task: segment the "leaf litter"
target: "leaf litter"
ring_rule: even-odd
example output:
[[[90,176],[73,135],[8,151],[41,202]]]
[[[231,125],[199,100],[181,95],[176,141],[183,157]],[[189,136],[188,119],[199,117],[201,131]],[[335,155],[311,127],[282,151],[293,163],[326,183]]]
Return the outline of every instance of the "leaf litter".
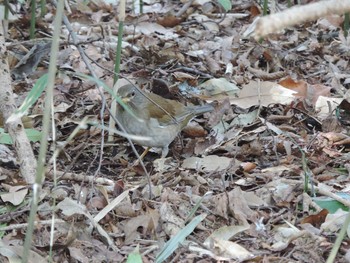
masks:
[[[57,169],[61,172],[55,187],[51,175],[44,182],[31,254],[32,262],[41,262],[49,253],[51,219],[54,212],[53,262],[122,262],[135,253],[140,253],[143,262],[155,262],[162,258],[176,262],[214,262],[218,260],[258,262],[325,262],[334,243],[334,238],[345,219],[344,207],[348,206],[349,164],[349,41],[339,28],[344,16],[333,15],[289,29],[258,42],[248,36],[247,31],[262,8],[251,1],[243,0],[233,4],[232,9],[225,14],[219,6],[209,1],[193,1],[183,13],[183,2],[144,2],[144,14],[136,15],[128,1],[121,61],[121,76],[147,88],[187,103],[214,102],[215,112],[194,119],[197,125],[172,142],[170,155],[163,161],[156,152],[147,154],[143,162],[150,173],[151,199],[146,175],[139,165],[132,166],[136,158],[125,138],[118,137],[104,145],[101,159],[101,130],[93,126],[79,131],[67,145],[65,141],[86,115],[96,122],[108,122],[109,112],[100,113],[102,97],[92,82],[67,74],[57,75],[54,102],[58,145],[65,145],[58,157]],[[69,18],[81,41],[97,76],[111,87],[118,27],[113,6],[102,1],[87,3],[70,4],[71,12]],[[18,164],[3,156],[0,167],[3,208],[0,217],[3,228],[0,250],[1,260],[14,260],[20,257],[28,213],[21,212],[30,200],[25,184],[18,174]],[[28,23],[25,16],[17,27],[10,23],[8,34],[16,45],[8,43],[8,51],[19,61],[12,66],[14,89],[22,102],[37,79],[46,72],[48,55],[44,52],[33,56],[39,45],[27,40]],[[89,74],[75,46],[69,42],[69,32],[62,30],[59,68]],[[29,115],[34,121],[34,128],[40,130],[43,98],[41,96],[29,111]],[[324,211],[319,197],[326,197],[343,204],[343,208]],[[346,236],[338,253],[336,262],[346,262],[349,240]],[[45,32],[51,32],[52,15],[48,15],[39,23]],[[287,1],[277,4],[283,9],[287,9]],[[33,150],[38,151],[39,144],[33,141]],[[52,7],[47,5],[49,14],[54,14]],[[106,101],[111,102],[110,96],[105,92]],[[38,30],[36,38],[43,37]],[[44,40],[40,45],[48,46]]]

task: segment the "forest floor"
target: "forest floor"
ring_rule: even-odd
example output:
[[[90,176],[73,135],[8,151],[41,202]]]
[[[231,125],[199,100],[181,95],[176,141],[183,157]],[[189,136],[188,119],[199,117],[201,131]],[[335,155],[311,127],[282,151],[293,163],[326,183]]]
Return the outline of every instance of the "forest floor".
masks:
[[[143,161],[147,174],[140,164],[135,164],[137,158],[126,138],[118,136],[108,142],[108,132],[101,124],[108,126],[109,112],[111,97],[104,89],[98,88],[92,80],[83,79],[67,72],[91,75],[67,29],[63,25],[57,66],[60,71],[56,78],[54,96],[56,142],[50,135],[46,177],[42,188],[33,239],[30,262],[48,262],[52,237],[52,262],[124,262],[129,258],[129,262],[219,262],[326,262],[340,229],[344,223],[350,201],[350,151],[350,91],[350,40],[343,35],[342,27],[344,16],[334,15],[289,28],[257,41],[249,33],[255,18],[261,14],[261,8],[252,0],[237,1],[225,15],[219,5],[209,1],[164,1],[146,0],[141,14],[136,13],[131,2],[127,1],[126,18],[124,23],[119,85],[129,80],[143,89],[189,104],[213,103],[215,111],[196,117],[171,145],[168,156],[162,159],[157,152],[149,152]],[[65,12],[96,76],[112,88],[118,29],[117,8],[100,0],[91,2],[75,1]],[[54,8],[48,3],[46,16],[37,21],[36,41],[29,41],[29,14],[21,13],[9,24],[6,46],[13,57],[30,52],[40,55],[30,57],[23,67],[18,65],[18,59],[10,62],[18,107],[40,77],[47,73]],[[2,154],[0,168],[2,197],[0,262],[12,262],[9,252],[21,255],[30,208],[31,192],[19,175],[18,164],[8,156],[16,154],[11,145],[2,144],[6,149],[6,158]],[[33,106],[28,114],[32,121],[29,129],[41,130],[44,100],[43,94]],[[347,235],[342,242],[335,262],[350,262],[350,241]],[[64,145],[56,161],[57,177],[54,181],[54,164],[50,159],[55,148]],[[79,130],[73,139],[69,137],[85,117],[90,118],[88,128]],[[36,155],[41,145],[33,140],[32,145]],[[278,1],[281,9],[287,9],[287,1]],[[135,144],[138,153],[142,153],[143,148]]]

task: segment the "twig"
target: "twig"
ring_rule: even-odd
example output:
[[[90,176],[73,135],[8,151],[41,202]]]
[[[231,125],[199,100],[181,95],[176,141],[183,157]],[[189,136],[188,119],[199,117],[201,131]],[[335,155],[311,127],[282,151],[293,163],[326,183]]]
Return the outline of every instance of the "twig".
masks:
[[[202,72],[196,69],[191,68],[183,66],[180,66],[176,68],[171,70],[168,70],[169,73],[174,72],[182,70],[186,72],[187,72],[199,75],[203,77],[203,78],[207,78],[209,79],[213,78],[213,76],[209,74]]]
[[[286,72],[281,71],[277,72],[270,73],[257,69],[253,68],[249,66],[247,69],[249,71],[254,74],[257,78],[264,80],[275,80],[279,79],[288,75],[288,73]]]
[[[188,9],[192,4],[194,1],[195,0],[191,0],[189,1],[183,5],[183,6],[175,15],[175,17],[181,17]]]
[[[16,229],[26,229],[28,227],[28,223],[23,223],[21,224],[12,224],[8,226],[4,227],[0,227],[0,231],[10,231]],[[35,226],[40,225],[50,225],[52,224],[52,220],[45,220],[41,221],[34,221],[34,224]],[[60,219],[56,219],[55,222],[55,224],[67,224],[67,221],[62,220]]]
[[[98,184],[110,186],[114,187],[114,181],[106,178],[100,177],[88,176],[80,174],[70,173],[63,172],[59,171],[57,171],[57,180],[70,180],[83,181],[94,182]],[[53,173],[54,172],[50,171],[45,174],[49,176],[49,177],[53,177]]]

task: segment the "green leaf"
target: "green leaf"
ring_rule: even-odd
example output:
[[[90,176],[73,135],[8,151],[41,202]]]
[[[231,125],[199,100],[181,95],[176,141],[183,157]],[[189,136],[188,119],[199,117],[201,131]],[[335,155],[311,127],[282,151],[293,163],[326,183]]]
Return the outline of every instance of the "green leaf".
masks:
[[[330,212],[328,213],[335,213],[339,208],[345,211],[349,211],[349,208],[343,204],[338,201],[333,199],[329,197],[317,197],[313,198],[313,201],[322,208],[326,209]],[[348,200],[350,200],[350,195],[346,193],[336,193],[342,198]]]
[[[137,246],[134,251],[130,254],[129,254],[126,262],[129,263],[142,263],[143,261],[142,262],[142,257],[139,251],[139,246]]]
[[[31,142],[35,142],[40,141],[42,133],[41,132],[34,129],[25,129],[26,134],[28,138]],[[0,128],[0,144],[5,144],[12,145],[13,143],[11,138],[9,134],[5,132],[3,128]]]
[[[7,144],[11,145],[12,144],[12,140],[9,134],[4,132],[4,129],[2,128],[0,128],[0,144]]]
[[[34,129],[25,129],[25,131],[29,140],[32,142],[36,142],[40,141],[42,136],[42,132]]]
[[[4,236],[6,232],[7,231],[0,231],[0,238],[1,240]],[[0,224],[0,228],[8,226],[9,225],[2,223],[4,224]]]
[[[230,11],[232,8],[232,4],[230,0],[219,0],[219,3],[222,5],[226,12]]]

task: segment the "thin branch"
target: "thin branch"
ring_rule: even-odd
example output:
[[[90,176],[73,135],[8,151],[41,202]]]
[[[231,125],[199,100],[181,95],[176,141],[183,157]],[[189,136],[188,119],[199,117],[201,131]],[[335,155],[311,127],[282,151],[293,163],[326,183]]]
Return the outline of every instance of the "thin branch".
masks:
[[[330,0],[326,1],[322,1],[300,6],[296,6],[288,9],[284,11],[260,18],[256,25],[255,34],[256,39],[266,36],[271,33],[276,33],[285,28],[291,26],[301,24],[308,21],[312,21],[330,14],[338,14],[340,15],[350,11],[350,1],[340,0]]]
[[[18,119],[11,122],[5,122],[5,126],[7,129],[14,143],[14,147],[17,153],[20,165],[20,172],[25,181],[29,184],[33,184],[35,182],[35,178],[37,163],[29,141],[26,135],[21,119]],[[0,94],[0,115],[1,113],[6,121],[16,109],[14,100],[14,96],[11,85],[11,81],[10,72],[7,56],[8,53],[5,45],[4,32],[1,22],[0,29],[0,79],[1,83]]]

